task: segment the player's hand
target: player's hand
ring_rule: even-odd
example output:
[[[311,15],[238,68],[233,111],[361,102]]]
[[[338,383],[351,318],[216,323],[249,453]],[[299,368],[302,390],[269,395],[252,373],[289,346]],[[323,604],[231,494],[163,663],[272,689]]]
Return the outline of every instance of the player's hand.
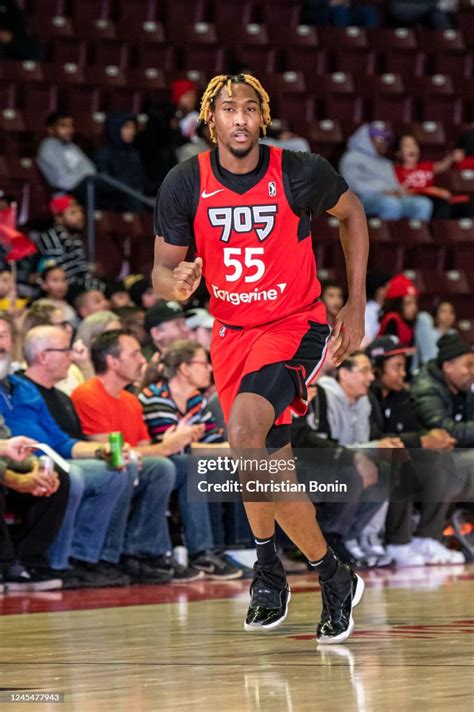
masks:
[[[181,261],[173,272],[173,277],[175,284],[174,294],[177,300],[182,301],[187,300],[192,295],[199,285],[202,277],[202,270],[203,262],[202,258],[198,257],[192,262]]]
[[[16,436],[3,441],[0,448],[3,455],[16,461],[20,461],[28,457],[35,448],[37,441],[31,438],[23,436]]]
[[[348,301],[339,312],[334,322],[331,338],[330,350],[332,361],[337,368],[348,356],[359,348],[365,332],[364,314],[365,303],[362,301],[356,304]]]

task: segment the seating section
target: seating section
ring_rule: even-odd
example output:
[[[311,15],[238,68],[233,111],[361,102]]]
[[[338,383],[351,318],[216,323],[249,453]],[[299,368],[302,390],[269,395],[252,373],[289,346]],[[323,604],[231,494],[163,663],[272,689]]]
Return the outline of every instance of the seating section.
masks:
[[[0,62],[0,167],[4,185],[29,202],[30,212],[43,214],[47,191],[33,159],[47,113],[63,107],[74,115],[79,139],[88,141],[91,147],[99,141],[107,110],[122,109],[140,114],[152,100],[167,99],[171,80],[187,75],[204,87],[211,74],[245,69],[257,73],[272,97],[272,115],[287,128],[306,136],[312,149],[337,164],[348,137],[362,121],[379,120],[396,132],[409,130],[416,136],[425,155],[434,160],[441,158],[474,119],[474,33],[468,29],[474,25],[474,7],[471,1],[460,0],[459,30],[440,31],[385,27],[380,29],[313,27],[300,24],[300,3],[293,0],[243,0],[239,4],[211,0],[19,0],[29,17],[32,30],[45,41],[46,54],[44,62]],[[430,285],[442,285],[467,319],[467,288],[473,289],[474,259],[473,226],[464,221],[439,221],[428,225],[409,220],[390,224],[373,218],[369,222],[372,246],[370,267],[381,268],[390,263],[392,271],[412,269],[429,294]],[[127,250],[133,270],[149,268],[152,260],[152,226],[148,216],[114,216],[103,214],[96,221],[104,255],[110,254],[109,266]],[[327,216],[314,221],[314,241],[319,266],[324,274],[342,276],[343,264],[341,251],[337,249],[338,231],[336,219]],[[474,194],[474,174],[470,170],[447,173],[444,185],[454,193]],[[384,18],[384,2],[377,4]]]

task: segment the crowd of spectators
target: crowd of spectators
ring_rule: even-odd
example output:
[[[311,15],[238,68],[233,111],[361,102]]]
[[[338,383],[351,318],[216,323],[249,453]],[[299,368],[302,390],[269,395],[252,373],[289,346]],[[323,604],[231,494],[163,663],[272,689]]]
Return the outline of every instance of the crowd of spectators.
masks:
[[[112,283],[97,275],[85,248],[85,203],[88,177],[102,173],[145,195],[154,196],[170,167],[212,146],[207,127],[198,123],[199,85],[186,78],[172,82],[169,102],[150,103],[144,127],[133,113],[109,113],[100,147],[90,154],[75,142],[74,116],[63,110],[50,114],[35,159],[50,189],[50,220],[14,237],[26,240],[26,255],[12,262],[12,251],[0,258],[0,585],[14,591],[190,582],[207,577],[223,581],[251,575],[239,553],[253,544],[242,505],[192,501],[187,495],[187,455],[201,444],[225,446],[225,427],[213,383],[209,351],[213,319],[208,311],[205,289],[188,306],[157,299],[148,275],[128,274]],[[349,484],[351,496],[345,501],[318,501],[317,515],[328,541],[341,558],[360,567],[461,563],[474,552],[465,542],[449,547],[442,536],[454,506],[474,500],[474,353],[458,332],[455,307],[442,297],[433,314],[418,309],[419,289],[406,275],[389,273],[369,272],[367,284],[366,334],[362,347],[335,370],[329,360],[310,393],[308,414],[293,420],[293,447],[317,451],[318,475],[329,480],[335,476]],[[364,205],[367,215],[389,220],[473,217],[472,198],[451,194],[436,178],[454,167],[472,166],[472,131],[438,161],[427,160],[413,134],[395,135],[378,121],[361,125],[349,139],[338,169]],[[0,0],[0,58],[42,59],[42,44],[28,33],[23,14],[11,0]],[[303,2],[306,23],[377,27],[381,20],[371,3]],[[445,29],[455,25],[456,3],[395,1],[388,4],[391,22]],[[97,188],[97,207],[107,211],[140,212],[144,203],[101,184]],[[322,297],[331,323],[345,302],[344,285],[329,279],[322,283]],[[67,468],[44,469],[30,446],[35,441],[49,445],[66,461]],[[306,139],[290,132],[271,130],[267,142],[297,150],[310,150]],[[125,440],[123,468],[112,467],[108,433],[119,431]],[[306,569],[281,530],[277,537],[288,571]],[[12,220],[14,198],[0,192],[0,223]],[[188,559],[177,561],[173,549],[185,545]]]

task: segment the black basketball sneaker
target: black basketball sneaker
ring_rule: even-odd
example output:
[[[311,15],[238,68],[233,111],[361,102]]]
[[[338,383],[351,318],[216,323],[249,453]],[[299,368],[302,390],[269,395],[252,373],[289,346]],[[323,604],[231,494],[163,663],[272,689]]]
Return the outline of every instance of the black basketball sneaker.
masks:
[[[316,639],[319,644],[335,644],[340,643],[347,639],[353,631],[354,625],[352,610],[361,600],[365,587],[363,579],[352,571],[348,565],[338,561],[337,569],[331,578],[326,581],[320,581],[323,604],[321,619],[317,628]]]
[[[254,578],[250,588],[251,600],[243,630],[250,631],[258,630],[262,631],[273,630],[282,624],[287,616],[291,593],[284,569],[278,558],[275,564],[263,566],[255,562],[254,567]]]

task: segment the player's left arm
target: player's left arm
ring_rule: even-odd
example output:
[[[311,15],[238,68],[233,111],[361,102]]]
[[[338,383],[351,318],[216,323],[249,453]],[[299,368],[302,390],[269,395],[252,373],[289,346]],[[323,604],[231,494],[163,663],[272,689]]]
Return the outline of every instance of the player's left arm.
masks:
[[[345,258],[349,295],[346,303],[337,316],[333,328],[332,338],[335,343],[335,350],[332,357],[337,366],[349,355],[359,348],[364,335],[366,292],[366,276],[369,247],[369,238],[366,217],[362,204],[352,191],[347,190],[340,197],[337,203],[328,212],[340,220],[340,238]]]

